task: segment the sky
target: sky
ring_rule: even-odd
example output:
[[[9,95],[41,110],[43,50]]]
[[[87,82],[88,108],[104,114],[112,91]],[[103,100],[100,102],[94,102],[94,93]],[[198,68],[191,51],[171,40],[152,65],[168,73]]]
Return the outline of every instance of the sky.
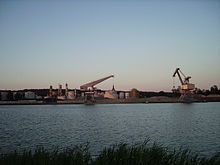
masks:
[[[213,85],[220,87],[220,0],[158,0],[154,1],[148,0],[111,0],[113,1],[103,0],[60,1],[44,0],[35,1],[29,0],[0,0],[0,89],[31,89],[48,88],[52,84],[54,88],[58,88],[58,83],[64,86],[67,82],[70,88],[76,88],[85,83],[113,74],[115,75],[114,79],[110,79],[96,86],[102,89],[111,89],[114,83],[116,90],[129,90],[133,88],[146,91],[171,91],[173,85],[177,86],[181,84],[177,78],[173,79],[172,75],[178,66],[186,76],[191,76],[191,83],[195,83],[197,88],[208,89]]]

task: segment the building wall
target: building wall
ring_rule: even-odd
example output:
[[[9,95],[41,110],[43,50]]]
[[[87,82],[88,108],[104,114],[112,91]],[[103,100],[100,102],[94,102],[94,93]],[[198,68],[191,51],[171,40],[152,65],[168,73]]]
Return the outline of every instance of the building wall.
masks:
[[[104,95],[104,98],[114,99],[118,99],[118,96],[116,91],[106,91]]]
[[[133,88],[130,93],[131,97],[134,98],[138,98],[139,97],[139,93],[138,90]]]
[[[34,92],[28,91],[29,92],[25,92],[25,99],[35,99],[36,97]]]
[[[125,97],[125,92],[121,92],[120,91],[119,96],[120,99],[124,99]]]
[[[67,99],[69,99],[70,100],[75,99],[75,92],[73,91],[68,91],[68,94]]]
[[[8,100],[7,99],[8,92],[0,92],[0,96],[1,94],[0,99],[2,101]]]
[[[130,96],[130,92],[125,92],[125,99],[128,99]]]

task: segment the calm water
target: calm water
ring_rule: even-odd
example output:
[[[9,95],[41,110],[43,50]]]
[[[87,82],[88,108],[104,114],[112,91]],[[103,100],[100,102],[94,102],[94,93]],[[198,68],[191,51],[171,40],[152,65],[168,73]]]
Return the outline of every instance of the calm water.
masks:
[[[142,142],[148,137],[157,142],[165,145],[171,148],[189,148],[194,152],[200,155],[211,155],[220,151],[220,103],[195,103],[191,104],[136,104],[110,105],[96,105],[92,106],[80,105],[52,105],[0,106],[0,152],[5,152],[17,149],[17,150],[34,148],[37,146],[43,146],[50,149],[56,146],[63,148],[87,142],[90,142],[90,147],[93,153],[96,153],[106,146],[121,142],[125,142],[131,144]]]

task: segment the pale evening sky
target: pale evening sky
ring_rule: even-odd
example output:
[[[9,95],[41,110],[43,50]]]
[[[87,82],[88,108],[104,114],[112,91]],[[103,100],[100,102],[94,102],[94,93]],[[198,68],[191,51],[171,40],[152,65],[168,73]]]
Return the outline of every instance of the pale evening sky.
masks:
[[[220,0],[167,0],[159,1],[127,0],[111,1],[103,0],[62,1],[42,0],[38,1],[28,0],[0,0],[0,89],[48,88],[52,84],[56,89],[58,85],[68,83],[70,88],[78,88],[81,84],[107,76],[111,74],[115,75],[114,83],[117,90],[128,90],[132,88],[136,88],[140,90],[157,91],[163,90],[170,91],[173,85],[172,75],[176,67],[180,67],[183,72],[187,75],[192,76],[191,82],[196,84],[196,87],[206,89],[215,84],[220,86]],[[113,80],[109,79],[96,87],[104,89],[111,89]],[[179,84],[178,78],[175,85]]]

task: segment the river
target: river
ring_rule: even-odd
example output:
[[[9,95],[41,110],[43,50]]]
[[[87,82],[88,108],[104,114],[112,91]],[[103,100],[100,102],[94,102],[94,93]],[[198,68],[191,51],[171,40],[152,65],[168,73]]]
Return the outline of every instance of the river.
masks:
[[[172,103],[166,103],[164,104],[114,104],[84,105],[26,105],[4,106],[0,106],[0,152],[7,152],[15,150],[33,149],[38,146],[42,146],[48,149],[52,149],[56,147],[60,148],[64,148],[88,142],[90,143],[90,150],[94,153],[96,153],[105,147],[118,143],[123,142],[130,144],[140,143],[149,138],[154,142],[161,144],[170,148],[187,148],[202,156],[210,156],[220,151],[220,103],[194,103],[190,104]]]

